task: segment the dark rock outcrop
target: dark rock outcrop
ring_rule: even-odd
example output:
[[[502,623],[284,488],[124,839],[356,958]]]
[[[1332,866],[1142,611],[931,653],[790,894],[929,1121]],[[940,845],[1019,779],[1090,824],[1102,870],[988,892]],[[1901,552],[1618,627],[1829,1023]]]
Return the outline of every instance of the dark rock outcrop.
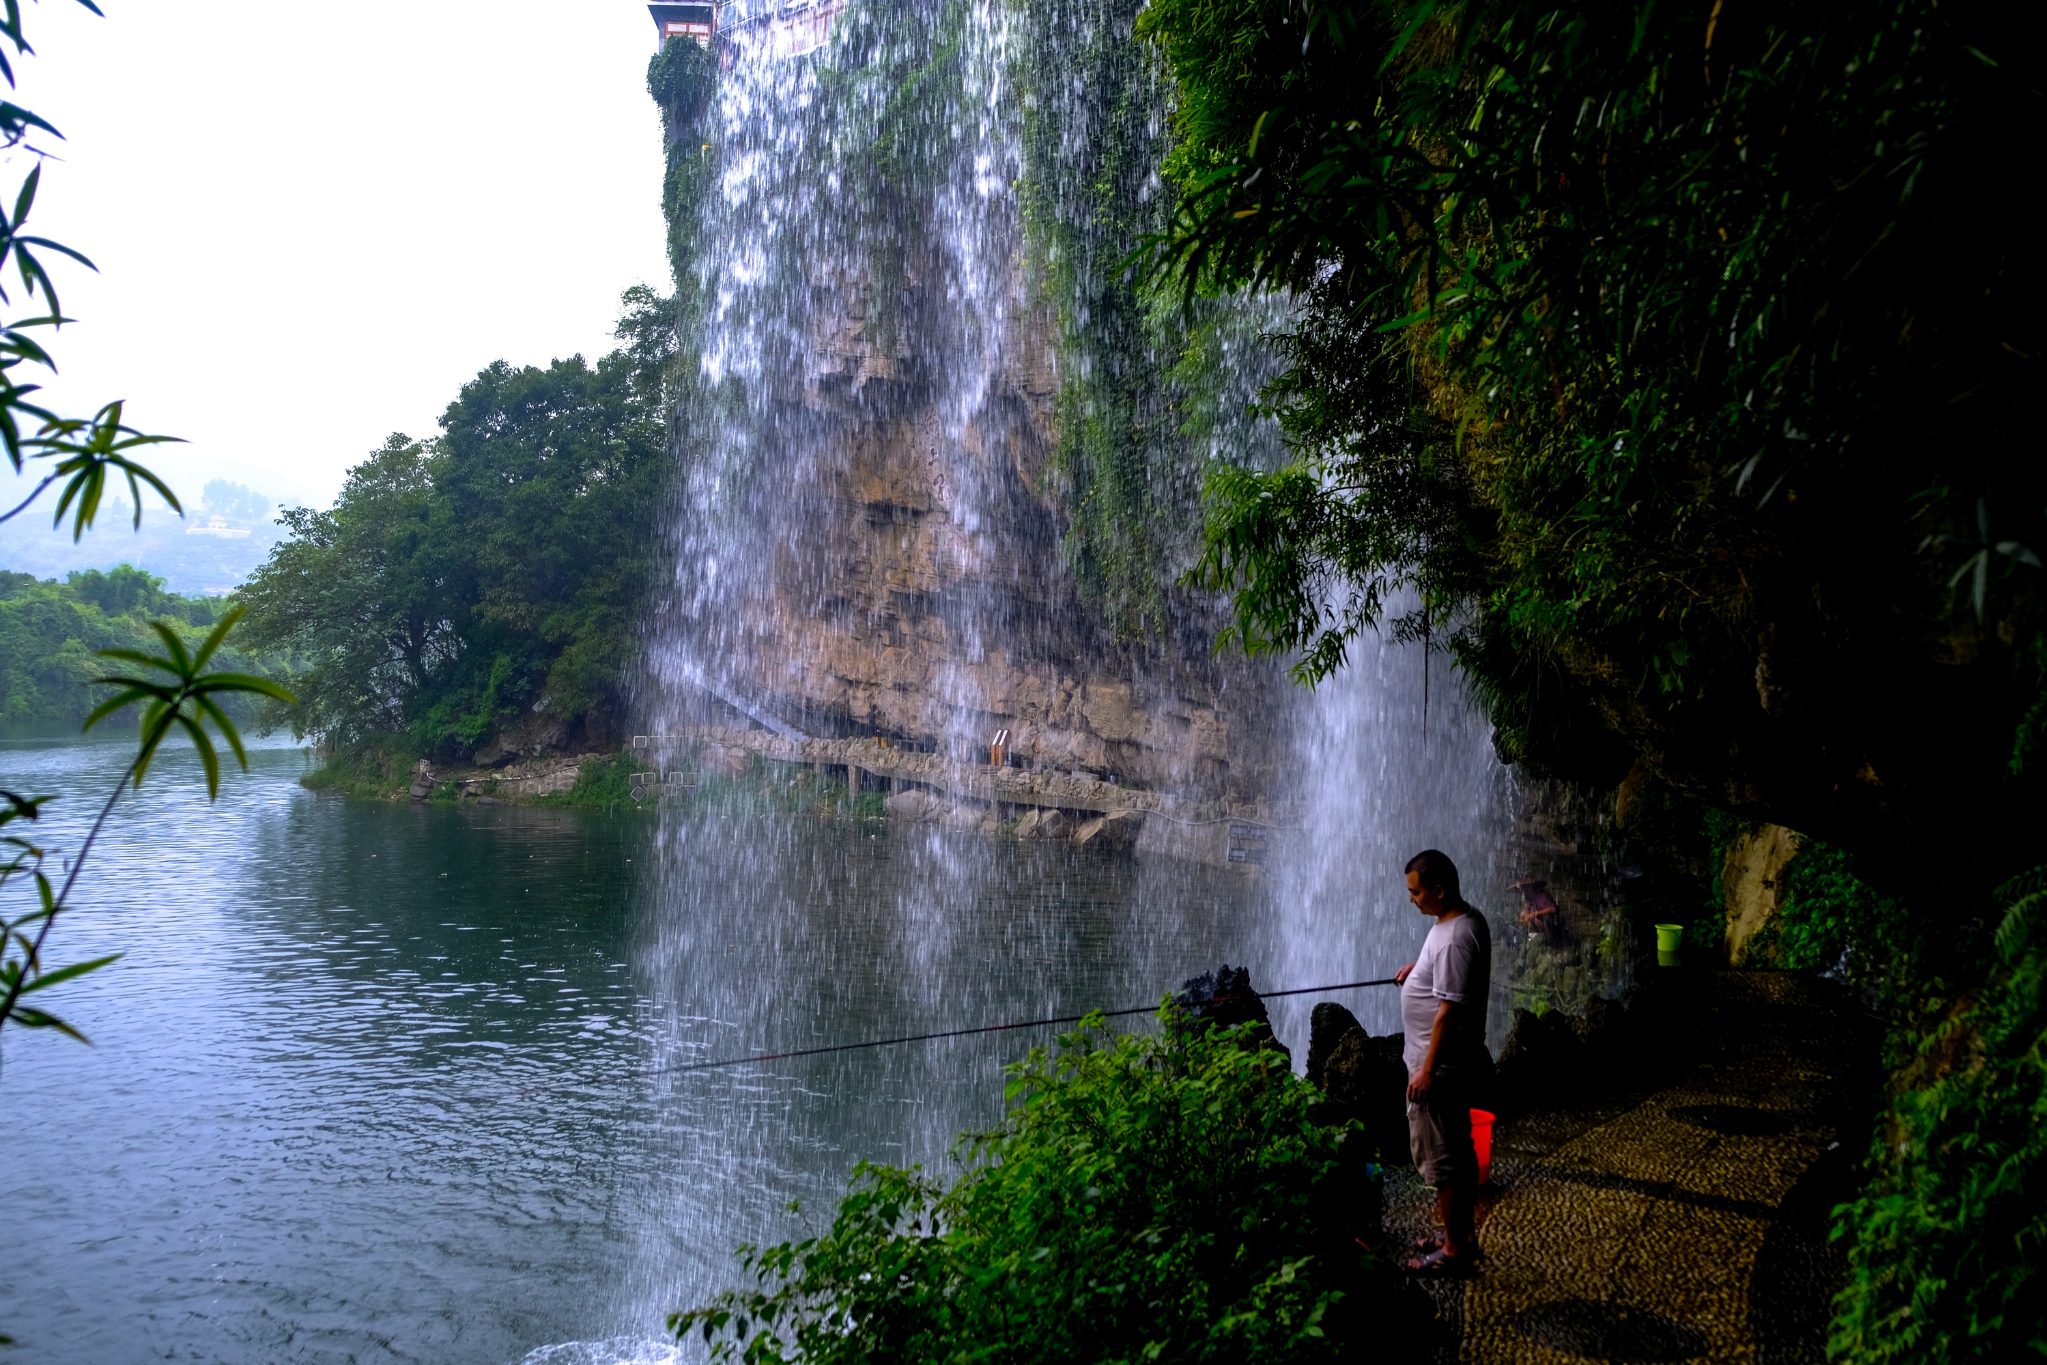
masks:
[[[1224,1028],[1247,1024],[1255,1025],[1249,1036],[1254,1047],[1278,1051],[1291,1062],[1291,1054],[1272,1033],[1268,1009],[1251,984],[1248,968],[1232,969],[1222,963],[1215,972],[1206,972],[1185,982],[1181,991],[1174,996],[1174,1002],[1181,1012],[1180,1028]]]
[[[1353,1013],[1336,1002],[1321,1002],[1314,1006],[1311,1015],[1309,1049],[1305,1075],[1310,1083],[1320,1086],[1327,1061],[1337,1043],[1349,1032],[1364,1032]]]
[[[1323,1091],[1326,1098],[1326,1114],[1333,1123],[1355,1118],[1363,1128],[1363,1141],[1381,1164],[1406,1164],[1409,1159],[1405,1098],[1407,1075],[1402,1056],[1405,1035],[1397,1033],[1374,1038],[1346,1008],[1330,1001],[1317,1005],[1312,1013],[1307,1079]]]
[[[1134,846],[1142,829],[1144,816],[1142,812],[1130,810],[1112,812],[1092,818],[1079,825],[1072,837],[1074,844],[1091,844],[1097,848],[1112,849],[1127,849]]]

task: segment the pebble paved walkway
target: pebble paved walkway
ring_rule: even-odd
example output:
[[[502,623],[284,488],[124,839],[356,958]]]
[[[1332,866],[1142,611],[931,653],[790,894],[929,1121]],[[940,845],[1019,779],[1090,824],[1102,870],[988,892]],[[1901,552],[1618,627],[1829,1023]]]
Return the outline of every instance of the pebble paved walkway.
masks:
[[[1780,1363],[1823,1361],[1826,1309],[1838,1272],[1824,1236],[1828,1211],[1845,1193],[1851,1153],[1839,1130],[1848,1110],[1844,1071],[1867,1052],[1852,1011],[1827,987],[1787,973],[1700,973],[1683,983],[1679,1032],[1670,1039],[1670,1084],[1598,1104],[1567,1106],[1500,1125],[1492,1170],[1497,1193],[1481,1205],[1483,1262],[1468,1280],[1429,1285],[1463,1362],[1538,1365],[1580,1361]],[[1427,1228],[1426,1194],[1409,1173],[1389,1190],[1389,1222],[1409,1236]]]

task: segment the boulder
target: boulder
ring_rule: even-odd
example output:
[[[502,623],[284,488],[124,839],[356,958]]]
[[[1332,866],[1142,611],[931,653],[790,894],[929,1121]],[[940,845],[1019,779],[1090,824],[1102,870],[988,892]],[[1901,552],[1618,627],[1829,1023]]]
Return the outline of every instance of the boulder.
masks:
[[[504,746],[498,738],[494,737],[487,740],[475,750],[471,762],[479,768],[497,768],[514,761],[518,755]]]
[[[1080,824],[1072,836],[1072,843],[1102,848],[1123,849],[1134,845],[1141,830],[1143,814],[1136,811],[1116,811],[1090,819]]]
[[[1185,982],[1173,999],[1181,1014],[1175,1026],[1180,1029],[1229,1027],[1246,1024],[1256,1025],[1247,1036],[1252,1048],[1276,1050],[1290,1061],[1292,1055],[1272,1034],[1268,1009],[1251,985],[1248,968],[1231,969],[1224,963],[1214,972],[1206,972]]]
[[[987,817],[985,810],[972,804],[959,804],[946,809],[940,817],[940,822],[944,828],[954,830],[981,830]]]
[[[1015,828],[1015,837],[1022,839],[1065,839],[1073,832],[1073,824],[1061,810],[1050,808],[1033,808],[1024,815]]]
[[[913,823],[926,823],[938,820],[946,814],[946,804],[943,799],[927,791],[914,789],[893,794],[886,799],[884,806],[889,816]]]
[[[1311,1015],[1310,1040],[1305,1079],[1320,1087],[1327,1061],[1336,1044],[1348,1033],[1365,1032],[1353,1013],[1340,1004],[1326,1001],[1314,1005]]]
[[[1784,891],[1784,871],[1802,846],[1798,834],[1779,825],[1765,825],[1736,835],[1726,849],[1721,878],[1726,911],[1725,952],[1728,963],[1740,965],[1751,956],[1751,945],[1769,943],[1772,937],[1764,931],[1781,922],[1779,913]],[[1752,965],[1773,965],[1779,953],[1773,945],[1756,954]]]
[[[1355,1119],[1363,1128],[1363,1143],[1373,1159],[1390,1166],[1409,1163],[1405,1095],[1407,1075],[1402,1055],[1405,1035],[1392,1034],[1376,1038],[1368,1034],[1345,1007],[1327,1001],[1316,1006],[1311,1017],[1311,1034],[1307,1078],[1322,1090],[1326,1098],[1323,1116],[1332,1123]]]
[[[736,779],[745,775],[750,767],[751,755],[745,748],[713,744],[705,747],[700,760],[703,769],[724,777]]]

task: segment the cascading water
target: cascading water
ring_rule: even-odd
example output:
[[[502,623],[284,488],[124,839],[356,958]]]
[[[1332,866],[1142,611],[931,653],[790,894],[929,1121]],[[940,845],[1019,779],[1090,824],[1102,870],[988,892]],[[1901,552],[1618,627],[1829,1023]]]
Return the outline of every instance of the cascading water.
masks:
[[[1513,827],[1514,783],[1492,754],[1488,728],[1439,655],[1426,661],[1438,676],[1424,686],[1425,647],[1367,635],[1354,643],[1348,666],[1317,688],[1312,701],[1297,711],[1298,826],[1285,839],[1289,854],[1272,869],[1274,915],[1282,946],[1278,973],[1289,982],[1383,979],[1412,959],[1429,923],[1408,904],[1402,868],[1423,848],[1440,847],[1458,864],[1466,899],[1496,913],[1509,904],[1509,883],[1523,872],[1517,849],[1502,835]],[[1341,999],[1372,1034],[1396,1033],[1401,1028],[1396,993],[1377,989]],[[1275,1024],[1288,1039],[1304,1039],[1313,1002],[1298,997],[1274,1004]],[[1495,1007],[1490,1018],[1495,1045],[1504,1033],[1508,1012]]]
[[[702,156],[714,167],[698,216],[701,372],[681,442],[685,481],[675,554],[677,591],[653,655],[671,727],[697,713],[705,698],[762,700],[798,731],[829,732],[868,718],[820,676],[832,652],[818,637],[837,632],[871,651],[889,649],[905,615],[896,601],[849,599],[843,570],[847,521],[888,524],[926,580],[888,583],[889,596],[937,602],[956,657],[980,658],[989,614],[958,585],[989,583],[997,463],[1010,455],[1012,417],[993,402],[1010,319],[1018,232],[1009,192],[1017,174],[1015,137],[1006,107],[1003,9],[953,4],[851,9],[837,15],[829,49],[790,58],[773,12],[734,17],[715,100],[704,117]],[[945,735],[951,713],[979,714],[966,678],[916,677],[921,706],[883,722],[889,730]]]
[[[1514,836],[1517,794],[1462,690],[1440,675],[1422,735],[1422,657],[1414,648],[1361,640],[1348,671],[1308,697],[1268,661],[1208,658],[1215,606],[1178,598],[1149,639],[1130,644],[1075,577],[1074,502],[1105,494],[1053,455],[1061,422],[1136,429],[1154,446],[1275,459],[1272,428],[1246,409],[1274,362],[1256,338],[1285,319],[1273,302],[1211,308],[1197,336],[1135,310],[1115,282],[1123,244],[1098,212],[1106,145],[1121,147],[1124,203],[1148,203],[1166,130],[1163,82],[1130,51],[1129,8],[858,0],[829,18],[829,42],[814,52],[732,4],[715,65],[692,54],[704,97],[673,107],[671,195],[688,197],[677,229],[686,354],[701,356],[679,420],[674,589],[652,627],[650,731],[673,735],[708,719],[814,737],[874,733],[966,758],[1004,726],[1030,765],[1130,779],[1183,797],[1182,844],[1215,849],[1209,862],[1115,855],[921,827],[664,812],[636,964],[651,1102],[627,1224],[636,1249],[615,1313],[630,1342],[551,1348],[534,1360],[666,1359],[650,1328],[740,1278],[733,1247],[815,1231],[858,1158],[939,1164],[951,1139],[1000,1113],[1000,1066],[1032,1041],[1012,1034],[691,1074],[674,1069],[697,1060],[1144,1002],[1217,961],[1248,964],[1264,989],[1383,975],[1410,957],[1426,926],[1404,903],[1399,867],[1427,844],[1460,858],[1471,898],[1496,911],[1529,860]],[[1195,458],[1183,456],[1139,491],[1161,527],[1139,561],[1159,603],[1186,563]],[[1269,837],[1263,878],[1222,858],[1236,820]],[[1309,1000],[1275,1002],[1280,1035],[1303,1061]],[[1119,62],[1125,99],[1112,127],[1091,61]],[[1396,1026],[1388,992],[1343,999],[1376,1032]],[[1201,374],[1160,374],[1192,336],[1209,357]]]

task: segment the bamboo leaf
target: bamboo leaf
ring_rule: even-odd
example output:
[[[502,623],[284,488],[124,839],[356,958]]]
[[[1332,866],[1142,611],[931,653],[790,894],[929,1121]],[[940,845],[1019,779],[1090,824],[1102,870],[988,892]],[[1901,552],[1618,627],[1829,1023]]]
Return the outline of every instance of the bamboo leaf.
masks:
[[[12,1021],[22,1026],[32,1028],[49,1028],[66,1035],[80,1042],[91,1046],[91,1040],[78,1030],[61,1019],[44,1011],[17,1004],[13,1010]]]
[[[24,995],[77,978],[120,959],[124,955],[117,953],[41,974],[21,987],[19,994]]]

